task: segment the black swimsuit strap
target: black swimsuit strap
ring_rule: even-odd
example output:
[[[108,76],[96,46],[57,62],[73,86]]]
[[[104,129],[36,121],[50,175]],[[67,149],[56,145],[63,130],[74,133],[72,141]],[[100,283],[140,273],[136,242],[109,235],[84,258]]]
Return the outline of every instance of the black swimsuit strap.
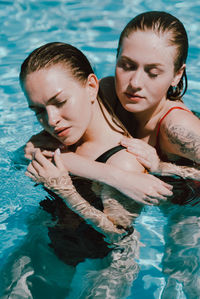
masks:
[[[113,155],[117,152],[123,149],[125,149],[125,147],[121,145],[117,145],[119,146],[116,146],[112,148],[105,152],[96,159],[95,161],[104,163]]]

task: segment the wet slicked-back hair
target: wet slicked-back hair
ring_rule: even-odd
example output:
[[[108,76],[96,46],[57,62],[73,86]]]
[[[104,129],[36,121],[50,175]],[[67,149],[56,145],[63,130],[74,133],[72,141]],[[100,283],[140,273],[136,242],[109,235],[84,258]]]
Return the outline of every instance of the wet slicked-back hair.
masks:
[[[183,24],[177,18],[170,14],[166,12],[160,11],[150,11],[138,15],[134,18],[126,25],[121,34],[118,45],[117,53],[117,57],[119,57],[122,46],[124,38],[137,31],[146,31],[150,30],[159,35],[167,34],[168,44],[175,47],[177,51],[174,63],[174,72],[178,71],[186,61],[188,53],[188,39],[186,31]],[[183,75],[175,90],[170,85],[167,95],[168,99],[175,100],[180,99],[187,90],[187,80],[186,71],[184,70]],[[185,78],[185,84],[183,83]]]
[[[65,64],[69,69],[74,77],[82,82],[85,82],[90,74],[94,72],[87,58],[80,50],[73,46],[69,44],[58,42],[51,42],[53,43],[48,43],[34,50],[24,61],[21,66],[20,77],[19,75],[21,87],[22,87],[27,75],[36,71],[58,64]]]

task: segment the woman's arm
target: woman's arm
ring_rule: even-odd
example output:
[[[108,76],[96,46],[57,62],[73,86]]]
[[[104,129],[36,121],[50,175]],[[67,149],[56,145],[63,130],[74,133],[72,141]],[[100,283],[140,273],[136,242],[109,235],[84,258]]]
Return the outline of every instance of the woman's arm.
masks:
[[[50,189],[63,199],[67,206],[81,217],[96,230],[106,236],[106,241],[113,243],[113,242],[117,242],[119,238],[120,238],[127,233],[123,228],[118,229],[116,225],[102,212],[89,204],[76,190],[67,171],[63,165],[62,161],[57,150],[54,155],[54,163],[50,162],[49,160],[44,157],[40,150],[35,151],[35,157],[29,165],[27,169],[26,175],[33,179],[37,183],[43,184],[46,188]]]
[[[158,170],[153,172],[155,173],[163,175],[167,175],[169,176],[176,175],[180,177],[194,180],[200,181],[200,167],[198,166],[194,168],[195,167],[183,166],[179,166],[175,164],[171,163],[161,162],[159,164]]]
[[[119,165],[115,166],[98,162],[92,161],[73,153],[62,153],[63,162],[65,166],[72,174],[107,184],[115,188],[127,196],[142,204],[157,204],[159,200],[167,199],[167,197],[172,195],[171,189],[172,187],[154,176],[141,173],[128,172],[119,168]],[[59,145],[59,148],[63,148],[63,144],[58,144],[58,141],[44,131],[43,131],[31,137],[31,138],[25,147],[25,158],[32,160],[35,152],[39,147],[44,155],[51,159],[54,153],[55,145]]]
[[[92,161],[85,158],[74,153],[63,153],[61,157],[63,161],[63,165],[73,174],[79,176],[104,183],[111,186],[121,192],[125,195],[131,198],[138,203],[151,205],[156,204],[161,200],[166,200],[168,196],[172,196],[172,186],[155,177],[152,175],[140,172],[136,172],[134,168],[135,162],[131,159],[131,154],[129,154],[128,160],[122,159],[119,158],[119,154],[123,154],[118,151],[118,158],[116,154],[112,157],[112,163],[114,163],[114,158],[117,165]],[[130,163],[131,160],[133,164]]]
[[[195,167],[187,166],[179,166],[173,163],[167,162],[162,162],[159,157],[155,149],[151,146],[145,142],[137,139],[124,138],[121,142],[122,145],[126,147],[129,152],[135,155],[140,163],[152,173],[167,176],[176,175],[181,177],[190,179],[199,180],[200,182],[200,166],[196,165]]]
[[[179,110],[174,110],[165,118],[161,125],[159,137],[160,146],[162,151],[170,154],[186,158],[191,160],[200,165],[200,119],[193,114],[187,111]]]

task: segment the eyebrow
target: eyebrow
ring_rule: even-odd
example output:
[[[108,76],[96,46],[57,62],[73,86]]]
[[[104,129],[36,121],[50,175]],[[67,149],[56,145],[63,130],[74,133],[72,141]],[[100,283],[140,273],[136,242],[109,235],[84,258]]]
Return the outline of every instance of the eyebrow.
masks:
[[[151,64],[146,64],[145,67],[152,68],[162,66],[162,64],[160,63],[149,63]],[[126,56],[121,56],[120,58],[127,60],[129,63],[132,63],[139,64],[130,58]]]
[[[48,105],[52,104],[50,103],[53,102],[62,91],[63,90],[60,91],[53,96],[47,101],[47,105]]]
[[[145,66],[149,68],[153,68],[158,67],[163,65],[160,63],[153,63],[152,64],[148,64]]]
[[[60,91],[54,95],[48,100],[46,104],[49,105],[53,102],[62,91],[63,90]],[[30,110],[31,109],[35,109],[37,107],[33,105],[29,105]]]

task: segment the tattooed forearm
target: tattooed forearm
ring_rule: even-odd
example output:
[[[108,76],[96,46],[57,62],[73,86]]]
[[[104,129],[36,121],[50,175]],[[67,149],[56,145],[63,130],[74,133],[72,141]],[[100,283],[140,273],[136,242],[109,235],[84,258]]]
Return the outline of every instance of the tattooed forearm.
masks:
[[[108,215],[97,209],[93,206],[80,195],[75,188],[69,175],[64,173],[57,177],[52,177],[44,178],[44,177],[36,182],[41,183],[47,188],[51,190],[61,197],[68,207],[86,221],[90,225],[96,230],[102,234],[106,237],[106,241],[111,243],[118,242],[123,236],[127,234],[126,230],[126,226],[124,227],[121,226],[120,228],[117,227],[118,223],[109,219]],[[111,204],[111,208],[112,208],[112,201]],[[122,211],[126,211],[125,209]]]
[[[170,122],[167,127],[164,128],[165,130],[166,135],[171,143],[177,145],[180,152],[186,155],[184,156],[194,161],[197,163],[200,163],[200,134],[197,134],[189,128],[188,129],[184,128],[183,127],[178,125],[174,125]]]
[[[200,181],[200,168],[197,167],[197,168],[186,166],[179,166],[175,164],[167,162],[160,162],[159,167],[157,173],[159,173],[162,175],[171,175],[169,176],[175,175],[185,178],[192,179]]]

